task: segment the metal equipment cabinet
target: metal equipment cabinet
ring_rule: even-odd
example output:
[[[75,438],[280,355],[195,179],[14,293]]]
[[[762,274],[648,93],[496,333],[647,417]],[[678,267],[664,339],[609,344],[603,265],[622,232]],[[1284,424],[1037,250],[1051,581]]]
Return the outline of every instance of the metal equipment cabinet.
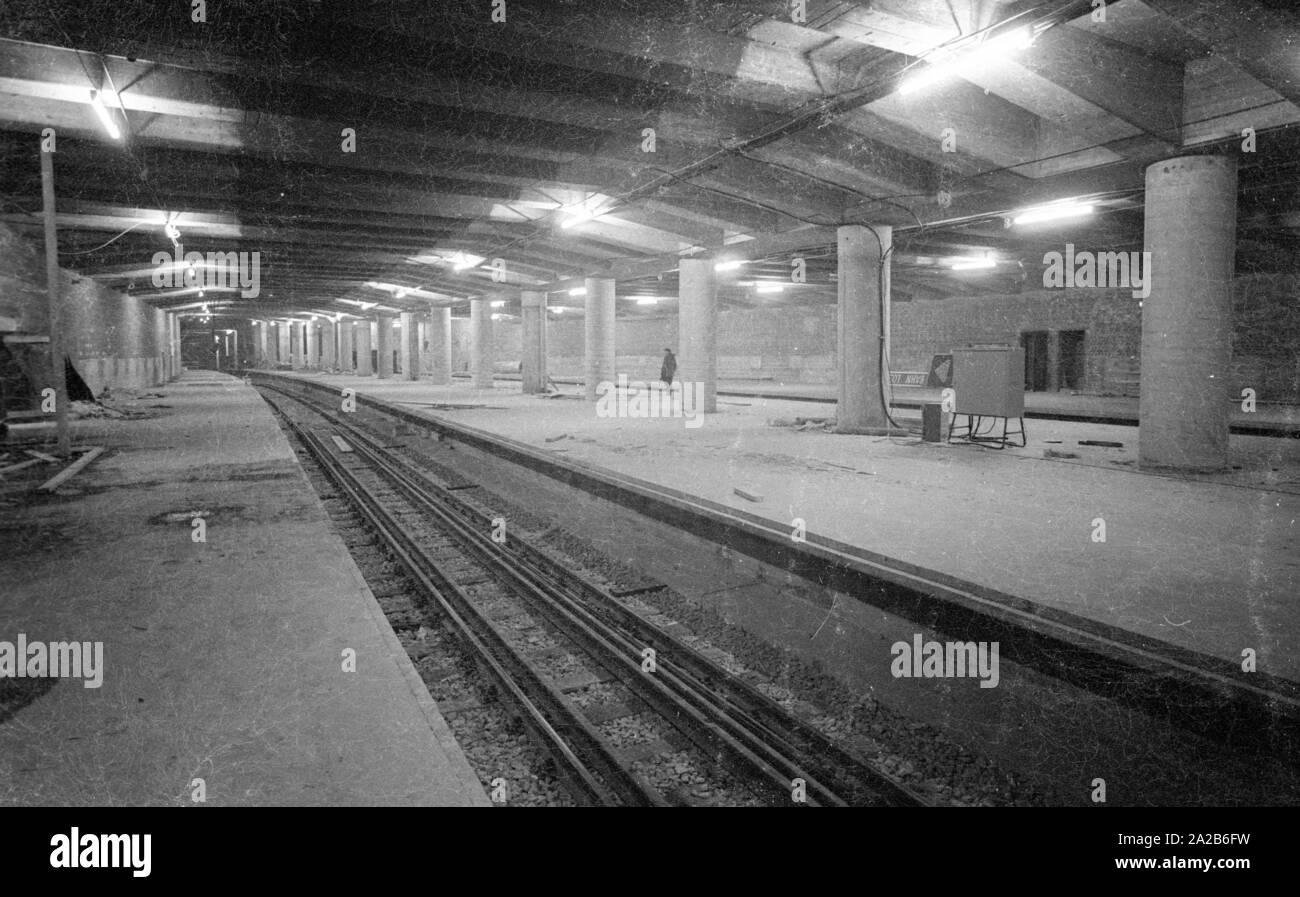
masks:
[[[1008,436],[1018,433],[1008,433],[1008,421],[1013,418],[1020,421],[1021,446],[1025,444],[1023,417],[1024,411],[1024,349],[1006,346],[987,346],[953,349],[953,388],[955,393],[954,416],[949,433],[949,442],[953,439],[956,417],[960,415],[967,418],[966,432],[957,436],[970,442],[993,443],[1002,448],[1009,444]],[[981,431],[981,418],[1001,418],[1002,430],[1001,435]]]

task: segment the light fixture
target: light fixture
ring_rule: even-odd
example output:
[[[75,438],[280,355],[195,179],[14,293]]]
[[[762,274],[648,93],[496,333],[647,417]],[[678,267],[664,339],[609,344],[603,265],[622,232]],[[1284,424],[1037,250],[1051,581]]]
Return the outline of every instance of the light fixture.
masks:
[[[91,89],[90,93],[91,97],[91,105],[100,121],[112,139],[120,140],[122,136],[121,132],[104,103],[100,91]]]
[[[573,296],[585,296],[588,290],[584,287],[576,287],[568,291],[568,295]]]
[[[636,298],[636,305],[649,306],[656,305],[659,300],[655,297],[640,297]]]
[[[997,264],[997,260],[989,256],[973,257],[959,260],[952,263],[951,268],[954,271],[963,271],[995,268]]]
[[[568,229],[578,225],[595,219],[597,216],[589,210],[580,210],[564,221],[560,225],[562,229]]]
[[[484,261],[484,257],[482,257],[461,251],[457,251],[449,260],[454,271],[460,271],[475,267]]]
[[[562,306],[552,306],[551,309],[554,313],[558,315],[563,313],[566,309]]]
[[[399,289],[395,292],[395,298],[400,299],[407,297],[408,291],[403,288]]]
[[[755,287],[755,293],[780,293],[784,291],[784,287],[782,284],[772,283],[758,283]]]
[[[1013,217],[1012,223],[1016,225],[1033,224],[1093,214],[1094,206],[1088,203],[1080,203],[1070,200],[1065,200],[1038,207],[1029,209]]]
[[[936,53],[936,61],[930,62],[927,58],[927,65],[907,78],[899,87],[900,94],[908,94],[926,88],[940,81],[976,70],[996,59],[1014,51],[1027,48],[1032,45],[1035,35],[1032,29],[1026,26],[984,40],[979,43],[948,52]]]
[[[715,264],[715,271],[722,272],[738,269],[749,262],[742,259],[740,260],[729,260],[721,262]]]
[[[503,308],[507,303],[503,300],[495,300],[490,303],[491,308]]]

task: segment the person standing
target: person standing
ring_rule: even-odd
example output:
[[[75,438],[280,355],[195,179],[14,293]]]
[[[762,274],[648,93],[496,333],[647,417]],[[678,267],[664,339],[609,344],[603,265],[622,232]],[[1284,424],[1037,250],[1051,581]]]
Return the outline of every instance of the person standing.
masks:
[[[665,384],[665,388],[671,390],[673,380],[677,366],[676,358],[670,349],[666,348],[661,367],[660,379]]]

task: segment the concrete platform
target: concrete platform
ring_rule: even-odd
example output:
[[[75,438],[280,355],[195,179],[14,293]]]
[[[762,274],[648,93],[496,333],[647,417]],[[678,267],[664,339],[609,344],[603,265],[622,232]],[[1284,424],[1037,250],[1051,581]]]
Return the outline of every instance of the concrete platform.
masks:
[[[150,419],[80,421],[73,441],[107,446],[111,450],[48,499],[2,512],[5,549],[0,560],[0,639],[103,642],[103,686],[85,689],[80,679],[63,679],[0,726],[0,805],[189,805],[201,778],[209,805],[490,805],[480,784],[396,639],[265,404],[252,388],[227,375],[197,371],[161,388]],[[207,511],[206,544],[192,541],[189,511]],[[343,671],[343,650],[356,652],[356,672]]]
[[[1157,475],[1137,470],[1137,429],[1057,421],[1030,421],[1028,447],[999,451],[973,446],[922,443],[916,439],[840,435],[768,424],[772,419],[828,415],[827,405],[758,398],[728,398],[694,430],[679,419],[597,418],[593,405],[575,398],[522,397],[516,385],[500,382],[491,390],[362,377],[303,373],[304,377],[399,403],[415,411],[507,436],[582,462],[726,504],[784,525],[803,517],[809,531],[1180,646],[1238,662],[1245,648],[1256,650],[1261,671],[1300,682],[1300,530],[1300,441],[1233,435],[1234,471],[1194,476]],[[421,403],[479,403],[486,407],[457,410],[421,409]],[[1080,445],[1079,440],[1121,441],[1122,449]],[[1094,541],[1098,518],[1105,523],[1105,541]]]
[[[1059,391],[1055,392],[1026,392],[1025,409],[1028,415],[1049,415],[1106,420],[1136,426],[1139,418],[1139,399],[1134,396],[1094,395]],[[719,378],[718,386],[719,395],[725,397],[807,400],[810,404],[833,405],[837,399],[836,385],[823,383],[794,383],[756,380],[728,380]],[[1235,430],[1246,431],[1257,429],[1268,431],[1283,429],[1300,432],[1300,406],[1257,401],[1255,411],[1247,412],[1234,404],[1230,411],[1230,424]],[[940,403],[942,389],[895,386],[892,391],[892,405],[906,415],[923,403]],[[521,380],[518,374],[496,374],[496,380],[503,386]],[[564,385],[575,385],[581,381],[573,377],[554,377],[555,382]],[[835,413],[822,407],[822,415]]]

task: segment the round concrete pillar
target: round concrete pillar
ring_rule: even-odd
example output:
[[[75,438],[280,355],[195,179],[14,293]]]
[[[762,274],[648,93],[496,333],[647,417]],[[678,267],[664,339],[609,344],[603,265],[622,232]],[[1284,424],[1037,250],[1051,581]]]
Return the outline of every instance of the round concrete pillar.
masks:
[[[401,331],[399,339],[402,376],[404,380],[418,380],[420,371],[419,319],[415,313],[403,312],[401,316]]]
[[[521,293],[521,339],[522,391],[526,394],[537,394],[545,391],[547,378],[546,361],[546,296],[545,292],[525,291]]]
[[[304,358],[305,328],[303,322],[294,321],[290,326],[290,357],[292,369],[298,370],[304,368]]]
[[[1223,469],[1228,463],[1232,313],[1232,280],[1234,272],[1237,181],[1236,159],[1225,156],[1187,156],[1154,163],[1146,171],[1145,222],[1146,277],[1150,292],[1142,301],[1139,424],[1139,453],[1141,466],[1193,470]]]
[[[470,337],[470,364],[473,386],[477,388],[491,388],[493,384],[493,338],[490,299],[471,299]]]
[[[887,334],[890,273],[888,254],[892,241],[892,227],[849,225],[837,228],[838,270],[837,362],[838,378],[837,433],[877,435],[904,432],[890,428],[881,399],[883,360],[882,332]]]
[[[437,385],[447,385],[451,384],[452,358],[451,309],[446,307],[435,307],[430,310],[426,328],[429,347],[431,381]]]
[[[597,399],[597,386],[602,382],[615,382],[615,280],[603,278],[587,278],[585,282],[584,363],[584,394],[589,401]]]
[[[682,259],[679,269],[679,349],[677,378],[683,383],[683,391],[694,389],[693,383],[703,383],[703,400],[701,410],[707,413],[716,412],[716,395],[717,285],[714,259]]]
[[[277,349],[276,362],[279,364],[287,364],[291,362],[291,327],[289,322],[276,322],[277,340]]]
[[[328,318],[323,318],[320,323],[321,345],[321,367],[325,370],[333,370],[337,368],[337,338],[336,334],[337,328],[334,322]]]
[[[355,370],[355,362],[353,357],[354,349],[354,333],[355,329],[354,322],[348,318],[338,323],[338,365],[340,370],[344,372],[351,372]]]
[[[305,322],[306,348],[306,367],[313,369],[319,368],[320,355],[319,348],[320,327],[318,323],[314,321]]]
[[[377,319],[376,328],[376,377],[381,378],[391,378],[393,374],[393,317],[380,314]]]
[[[356,354],[356,374],[363,376],[370,376],[373,372],[371,345],[372,323],[368,320],[361,320],[356,323],[353,334]]]

